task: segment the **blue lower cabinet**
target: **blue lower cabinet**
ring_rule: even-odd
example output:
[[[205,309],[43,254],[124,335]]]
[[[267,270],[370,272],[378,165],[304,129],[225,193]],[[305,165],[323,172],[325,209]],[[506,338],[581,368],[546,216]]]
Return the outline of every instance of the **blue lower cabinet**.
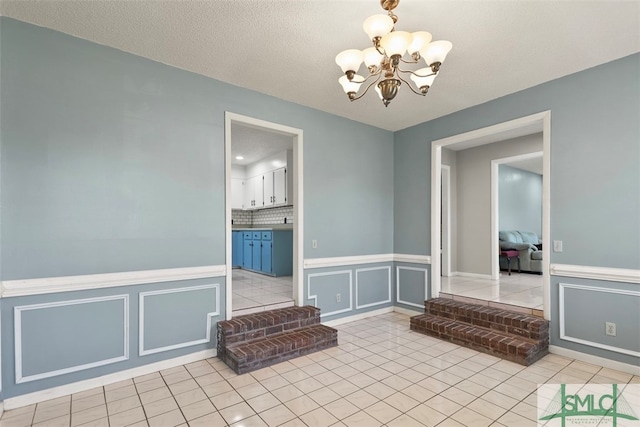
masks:
[[[274,276],[288,276],[292,275],[293,269],[293,234],[292,230],[279,230],[263,231],[240,231],[237,246],[242,249],[237,255],[235,249],[231,257],[238,256],[240,261],[238,265],[245,269],[251,270]],[[236,240],[233,240],[233,245],[236,246]]]
[[[243,231],[232,231],[232,268],[237,268],[243,265]]]
[[[243,232],[243,244],[242,263],[242,267],[248,269],[252,269],[252,246],[253,248],[252,233],[250,232]]]
[[[261,254],[262,250],[261,239],[260,233],[254,233],[252,243],[252,269],[257,271],[261,271],[262,259]]]
[[[271,239],[272,233],[270,232],[262,232],[261,249],[261,271],[268,274],[272,274],[272,243]]]

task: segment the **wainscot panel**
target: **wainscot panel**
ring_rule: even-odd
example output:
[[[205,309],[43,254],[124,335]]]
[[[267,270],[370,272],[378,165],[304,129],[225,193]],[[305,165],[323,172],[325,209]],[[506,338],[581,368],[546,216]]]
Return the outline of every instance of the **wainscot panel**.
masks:
[[[217,338],[211,332],[217,321],[225,318],[224,307],[225,277],[208,278],[57,293],[24,296],[0,299],[2,336],[2,397],[5,399],[94,378],[153,363],[215,348]],[[141,357],[136,349],[143,350]]]
[[[139,355],[141,356],[210,342],[211,330],[211,319],[220,316],[220,283],[206,285],[153,291],[140,293],[139,310]]]
[[[129,308],[129,294],[97,298],[79,299],[39,304],[14,306],[14,342],[16,383],[28,382],[127,360],[129,356],[129,324],[128,320]]]
[[[385,305],[392,302],[392,268],[389,266],[383,266],[381,267],[373,267],[358,269],[355,270],[356,283],[355,287],[356,309],[366,308],[381,305]]]
[[[424,301],[430,298],[430,290],[428,278],[430,273],[428,265],[404,264],[400,264],[396,263],[396,297],[395,301],[396,305],[405,308],[422,312],[424,311]]]
[[[385,263],[372,263],[353,265],[347,265],[308,269],[305,270],[305,303],[321,308],[323,321],[334,320],[342,317],[351,316],[386,307],[392,306],[394,297],[392,282],[392,262]]]
[[[640,324],[640,288],[637,284],[551,276],[552,302],[552,326],[550,332],[550,343],[555,346],[632,365],[638,367],[640,354],[640,337],[637,332]],[[605,322],[616,323],[616,336],[606,335]]]

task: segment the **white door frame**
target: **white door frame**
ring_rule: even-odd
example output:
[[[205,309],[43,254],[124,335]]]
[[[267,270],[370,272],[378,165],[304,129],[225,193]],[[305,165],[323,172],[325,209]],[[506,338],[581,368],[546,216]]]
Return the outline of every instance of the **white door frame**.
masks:
[[[442,249],[441,260],[442,268],[441,275],[447,277],[451,276],[451,177],[450,179],[451,169],[449,165],[441,165],[442,171],[442,208],[443,216],[442,220],[443,228],[442,232],[445,240],[442,242]]]
[[[550,280],[549,269],[550,261],[550,175],[551,111],[545,111],[539,113],[487,127],[441,139],[432,141],[431,160],[431,255],[438,254],[440,249],[440,222],[441,196],[440,192],[442,167],[442,148],[456,144],[470,144],[475,142],[474,147],[495,142],[500,134],[505,135],[518,132],[518,130],[530,130],[529,134],[542,131],[543,137],[543,211],[542,240],[547,249],[546,254],[543,258],[543,302],[544,318],[550,321]],[[441,286],[440,262],[431,262],[431,294],[433,298],[439,297]],[[521,137],[528,133],[519,133]]]
[[[491,160],[491,259],[492,271],[491,275],[492,280],[499,280],[499,222],[499,166],[517,161],[535,158],[544,157],[544,152],[542,151]]]
[[[232,319],[232,236],[231,183],[231,122],[241,123],[246,126],[287,135],[293,137],[293,160],[294,164],[293,171],[294,175],[293,184],[293,274],[293,298],[296,305],[300,306],[303,302],[303,252],[304,248],[303,241],[303,209],[304,205],[303,194],[303,130],[246,116],[226,111],[225,116],[225,206],[226,270],[225,274],[226,280],[226,320]]]

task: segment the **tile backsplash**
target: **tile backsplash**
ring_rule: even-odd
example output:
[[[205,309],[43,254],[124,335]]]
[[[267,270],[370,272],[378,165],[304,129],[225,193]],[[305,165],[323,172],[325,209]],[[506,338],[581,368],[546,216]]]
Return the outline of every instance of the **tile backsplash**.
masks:
[[[287,224],[293,224],[293,206],[286,206],[282,207],[272,208],[254,211],[232,210],[233,225],[260,225],[283,224],[285,223],[285,217]]]

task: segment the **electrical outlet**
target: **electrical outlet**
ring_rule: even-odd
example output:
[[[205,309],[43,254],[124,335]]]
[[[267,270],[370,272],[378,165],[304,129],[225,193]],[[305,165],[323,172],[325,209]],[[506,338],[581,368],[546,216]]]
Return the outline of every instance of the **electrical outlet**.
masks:
[[[315,249],[316,249],[318,245],[317,240],[313,239],[315,240],[312,240],[312,248]]]
[[[337,303],[341,302],[341,295],[342,294],[338,293],[336,295],[336,301]]]
[[[559,240],[554,240],[553,243],[553,251],[556,252],[563,252],[563,241]]]
[[[611,336],[616,336],[616,324],[612,322],[605,322],[605,331],[606,335]]]

